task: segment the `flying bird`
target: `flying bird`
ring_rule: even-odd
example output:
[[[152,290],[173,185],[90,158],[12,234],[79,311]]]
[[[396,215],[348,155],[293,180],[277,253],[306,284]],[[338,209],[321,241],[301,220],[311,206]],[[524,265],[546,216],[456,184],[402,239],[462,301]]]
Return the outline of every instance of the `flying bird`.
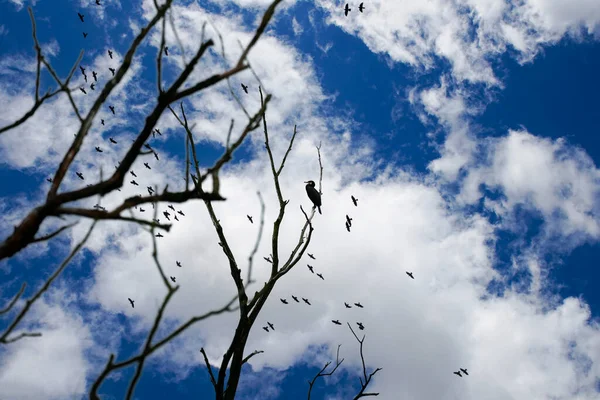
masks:
[[[274,328],[273,324],[267,321],[267,323],[271,330],[274,330]]]
[[[128,298],[128,300],[130,303],[132,307],[133,309],[134,307],[134,300],[133,300],[130,298]]]
[[[459,371],[455,372],[452,372],[455,374],[459,376],[460,377],[462,377],[461,372]]]
[[[168,205],[168,209],[169,208],[175,212],[175,209],[172,205]]]
[[[344,11],[345,12],[345,16],[347,17],[349,12],[351,11],[351,9],[348,4],[349,3],[346,3]]]
[[[248,93],[248,86],[247,86],[242,83],[242,85],[241,83],[242,88],[247,95]]]
[[[93,82],[90,86],[91,90],[95,90],[95,85]]]
[[[351,226],[352,217],[351,219],[346,213],[346,225],[347,223],[348,227],[352,227]]]
[[[179,221],[178,217],[176,217],[178,216],[174,214],[174,219],[177,221]]]
[[[360,301],[359,303],[354,303],[354,305],[360,308],[365,308],[361,305]]]
[[[105,123],[104,119],[101,119],[101,125],[103,125],[104,127]]]
[[[152,195],[154,191],[152,187],[148,186],[147,187],[147,188],[149,195]]]
[[[412,272],[408,272],[408,270],[406,273],[410,278],[415,279]]]
[[[145,162],[144,165],[147,169],[151,169],[151,168],[148,163]]]
[[[98,146],[96,146],[95,149],[96,151],[101,153],[104,151]]]
[[[130,174],[137,178],[137,176],[133,170],[132,171],[131,169]]]
[[[346,220],[345,226],[348,232],[351,232],[350,227],[351,226]]]
[[[185,214],[180,210],[178,210],[177,213],[183,216],[185,216]]]
[[[297,297],[292,295],[291,298],[292,296],[293,300],[299,303],[299,301]]]
[[[284,304],[288,304],[288,301],[285,299],[280,298],[280,301]]]
[[[76,172],[76,175],[82,180],[84,180],[83,174],[79,172]]]
[[[171,281],[174,283],[176,283],[176,278],[172,276],[170,276]]]
[[[86,75],[85,72],[85,68],[84,68],[81,66],[78,67],[80,68],[82,75],[86,76],[84,75]]]
[[[352,202],[353,202],[355,206],[357,206],[358,200],[358,199],[353,196],[352,194],[351,196]]]
[[[467,371],[467,369],[460,368],[460,372],[461,370],[463,374],[464,373],[465,375],[469,375]]]
[[[113,59],[113,54],[111,50],[108,50],[108,54],[111,59]]]
[[[157,237],[163,237],[163,236],[160,232],[155,235]]]
[[[342,325],[342,323],[338,320],[332,320],[333,323],[337,325]]]
[[[53,179],[51,178],[46,178],[47,181],[51,183],[53,182]]]
[[[167,45],[164,49],[165,55],[168,56],[169,55],[168,52],[168,47]]]
[[[352,308],[352,306],[351,306],[347,303],[345,302],[344,304],[346,308]]]
[[[115,75],[115,70],[116,69],[112,68],[109,67],[110,73],[111,71],[113,78]]]
[[[133,179],[130,183],[133,185],[138,186],[140,185],[134,180]]]
[[[178,267],[182,267],[181,262],[177,261],[176,260],[176,264]]]
[[[101,5],[100,0],[94,0],[96,1],[96,5]]]
[[[247,216],[247,217],[251,223],[253,223],[253,219],[252,216],[248,215]]]
[[[272,263],[273,263],[273,262],[270,257],[263,257],[267,262]]]
[[[114,116],[115,114],[114,106],[109,106],[109,108],[113,114]]]
[[[145,209],[144,209],[140,207],[140,212],[145,212]]]
[[[166,211],[164,211],[163,214],[167,219],[168,220],[170,221],[170,214]]]
[[[159,157],[157,153],[155,152],[157,151],[153,151],[153,153],[156,159],[159,160]]]
[[[84,94],[88,94],[87,93],[83,87],[80,87],[80,92],[81,90]]]
[[[77,12],[79,19],[82,21],[80,22],[84,22],[84,15],[78,12],[78,14]]]
[[[307,300],[309,299],[302,298],[302,299],[306,304],[311,305],[311,303]]]
[[[92,71],[92,74],[95,82],[97,82],[97,73],[94,71]]]
[[[267,332],[269,332],[268,326],[267,328],[266,326],[261,328],[263,329]]]
[[[360,330],[364,330],[364,326],[363,323],[359,322],[357,322],[357,324]]]
[[[318,208],[319,214],[323,214],[321,212],[321,197],[320,193],[316,190],[315,186],[315,182],[311,180],[305,182],[303,182],[307,184],[306,187],[306,191],[309,198],[312,202],[314,205],[314,207]]]
[[[360,3],[359,7],[359,11],[362,13],[365,8],[363,3]]]
[[[162,136],[162,135],[159,129],[155,128],[154,131],[155,132],[160,136]]]
[[[307,265],[308,269],[314,274],[313,266],[312,266],[308,264]]]
[[[313,254],[309,253],[307,253],[308,257],[309,257],[314,260],[315,258]]]
[[[316,275],[322,279],[323,281],[324,279],[324,278],[322,274],[318,273]]]
[[[83,31],[83,35],[84,39],[88,36],[88,33],[84,32]]]

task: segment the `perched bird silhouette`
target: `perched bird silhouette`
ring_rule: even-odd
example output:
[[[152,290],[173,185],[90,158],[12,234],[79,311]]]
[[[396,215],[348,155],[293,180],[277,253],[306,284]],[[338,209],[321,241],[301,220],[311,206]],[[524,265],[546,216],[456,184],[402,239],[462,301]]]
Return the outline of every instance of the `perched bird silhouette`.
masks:
[[[157,237],[163,237],[163,236],[160,232],[155,235]]]
[[[168,220],[170,221],[170,214],[166,211],[164,211],[163,214],[167,219]]]
[[[83,174],[79,172],[76,172],[76,175],[82,180],[84,180]]]
[[[150,170],[151,168],[148,163],[145,162],[144,165],[146,168]]]
[[[83,31],[83,35],[84,39],[88,36],[88,33],[84,32]]]
[[[365,308],[361,305],[360,301],[359,303],[354,303],[354,305],[360,308]]]
[[[359,11],[362,13],[365,8],[363,3],[360,3],[359,7]]]
[[[153,221],[158,224],[160,223],[159,219],[154,219],[153,217]]]
[[[351,196],[352,202],[353,202],[355,206],[357,206],[358,200],[358,199],[353,196],[352,194]]]
[[[133,170],[132,171],[131,169],[130,174],[137,178],[137,176]]]
[[[80,92],[81,90],[84,94],[88,94],[87,93],[83,87],[80,87]]]
[[[352,308],[352,306],[351,306],[347,303],[345,302],[344,304],[346,308]]]
[[[104,151],[98,146],[96,146],[95,149],[96,151],[101,153]]]
[[[77,12],[79,19],[82,21],[80,22],[84,22],[84,15],[78,12],[78,14]]]
[[[313,266],[312,266],[308,264],[307,265],[308,269],[314,274]]]
[[[166,56],[170,55],[168,53],[168,46],[165,46],[164,51]]]
[[[307,253],[308,257],[309,257],[314,260],[315,258],[313,254],[309,253]]]
[[[171,205],[168,205],[168,209],[169,208],[173,211],[175,212],[175,208]]]
[[[108,68],[112,74],[113,78],[115,74],[115,69],[113,68],[108,67],[110,68]]]
[[[266,326],[261,328],[263,329],[267,332],[269,332],[268,326],[267,328]]]
[[[460,368],[460,372],[461,370],[463,374],[464,373],[465,375],[469,375],[467,371],[467,369]]]
[[[332,320],[333,323],[337,325],[342,325],[342,323],[338,320]]]
[[[346,221],[345,226],[348,232],[351,232],[350,228],[350,224]]]
[[[145,212],[145,209],[144,209],[140,207],[140,212]]]
[[[170,276],[171,281],[175,283],[176,283],[176,278],[172,276]]]
[[[130,183],[133,185],[138,186],[140,185],[134,180],[133,179]]]
[[[108,54],[111,59],[113,59],[113,54],[111,50],[108,50]]]
[[[349,3],[346,3],[344,11],[345,12],[345,16],[347,17],[349,12],[351,11],[351,9],[348,4]]]
[[[181,262],[177,261],[176,260],[176,264],[178,267],[182,267]]]
[[[303,182],[307,184],[306,187],[306,191],[310,200],[311,200],[314,205],[314,207],[318,207],[319,214],[323,214],[321,212],[321,197],[320,193],[316,190],[314,181],[310,180],[310,181]]]
[[[299,303],[299,301],[297,297],[293,295],[291,296],[293,299],[293,300]]]
[[[133,309],[134,307],[134,300],[130,299],[129,297],[128,300],[130,303],[132,307]]]
[[[322,279],[323,281],[324,279],[324,278],[322,274],[318,273],[316,275]]]
[[[242,83],[242,85],[241,83],[242,88],[247,95],[248,93],[248,86],[247,86]]]
[[[308,299],[302,298],[302,299],[306,304],[311,305],[311,304]]]
[[[274,328],[273,324],[267,321],[267,323],[271,330],[274,330]]]
[[[280,301],[284,304],[288,304],[288,301],[285,299],[280,298]]]
[[[350,226],[351,228],[351,224],[352,218],[350,218],[346,213],[346,222],[349,228]]]
[[[459,371],[455,372],[452,372],[455,374],[459,376],[460,377],[462,377],[461,372]]]
[[[364,330],[364,326],[363,323],[359,322],[357,322],[357,324],[360,330]]]
[[[253,219],[252,216],[248,215],[247,216],[247,217],[251,223],[253,223]]]
[[[114,106],[109,106],[109,108],[113,114],[114,116],[115,114]]]

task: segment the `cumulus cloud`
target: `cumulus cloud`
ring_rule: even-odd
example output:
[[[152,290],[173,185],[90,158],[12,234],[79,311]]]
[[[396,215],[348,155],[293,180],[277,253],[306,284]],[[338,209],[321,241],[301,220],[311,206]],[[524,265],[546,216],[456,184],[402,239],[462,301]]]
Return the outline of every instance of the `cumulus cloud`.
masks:
[[[467,212],[463,206],[481,200],[481,183],[500,188],[505,197],[489,204],[504,217],[513,206],[525,202],[542,211],[545,221],[563,236],[582,235],[597,240],[597,222],[586,217],[597,210],[595,196],[596,170],[583,151],[517,131],[495,141],[480,141],[472,135],[468,119],[472,109],[468,94],[442,79],[439,86],[411,91],[411,101],[423,122],[451,131],[427,177],[383,164],[372,142],[357,142],[352,123],[329,115],[329,96],[321,89],[312,60],[270,31],[249,56],[251,63],[274,100],[267,114],[276,160],[283,156],[295,122],[299,132],[281,178],[284,199],[290,199],[280,237],[280,250],[286,255],[297,241],[304,218],[298,206],[309,207],[303,182],[319,176],[315,145],[321,141],[323,160],[323,215],[317,215],[311,251],[318,259],[306,259],[278,283],[250,336],[246,349],[266,350],[249,361],[253,371],[240,384],[249,398],[258,378],[307,362],[321,367],[341,342],[345,369],[354,373],[360,364],[356,341],[345,326],[332,325],[332,319],[365,324],[367,364],[382,368],[371,388],[385,398],[545,399],[552,395],[566,399],[593,399],[597,394],[594,386],[600,374],[600,329],[583,300],[570,298],[554,303],[540,295],[544,248],[532,248],[527,257],[515,258],[516,266],[538,271],[529,291],[507,287],[502,297],[487,293],[489,282],[502,279],[496,267],[497,227],[479,213]],[[531,40],[530,24],[521,25],[526,11],[505,7],[503,2],[470,1],[465,5],[478,22],[472,32],[470,15],[454,4],[435,2],[373,3],[360,18],[338,17],[330,1],[319,5],[332,13],[329,20],[360,36],[374,52],[388,51],[392,59],[431,69],[437,54],[452,61],[454,79],[500,85],[486,59],[513,42],[523,58],[582,20],[572,16],[557,23],[547,5],[528,2],[536,30]],[[125,323],[109,319],[102,327],[139,338],[148,330],[165,290],[152,260],[150,235],[130,224],[106,223],[99,225],[88,246],[93,256],[81,298],[101,311],[95,315],[126,315]],[[160,261],[168,276],[176,276],[180,288],[165,313],[168,328],[222,305],[236,293],[227,262],[202,201],[175,206],[186,213],[158,243]],[[255,191],[260,190],[266,204],[265,233],[254,262],[255,292],[267,278],[271,267],[261,258],[270,254],[270,229],[279,209],[260,130],[252,134],[249,156],[223,170],[220,186],[227,201],[213,205],[245,277],[247,259],[258,230],[259,204]],[[21,380],[9,387],[11,396],[43,398],[83,393],[86,379],[95,373],[95,358],[86,358],[84,349],[95,348],[94,355],[105,359],[117,346],[104,343],[90,333],[91,322],[72,303],[51,303],[60,327],[44,319],[44,312],[33,315],[49,327],[42,338],[57,342],[28,341],[8,350],[0,380],[12,381],[14,372],[27,367],[42,354],[48,361],[65,351],[79,370],[67,389],[60,371],[45,393],[43,371],[30,390]],[[237,321],[235,313],[204,320],[154,356],[148,367],[176,373],[174,379],[183,379],[195,368],[205,368],[197,347],[201,342],[213,364],[218,364],[231,339]],[[232,115],[236,120],[236,134],[244,118],[225,84],[189,99],[189,116],[201,147],[208,142],[223,144]],[[47,171],[72,135],[56,132],[73,125],[65,104],[55,101],[56,114],[42,114],[17,133],[25,143],[36,144],[27,131],[46,123],[52,126],[43,139],[58,155],[20,152],[10,132],[0,137],[0,148],[10,165],[21,169],[41,165]],[[237,40],[247,44],[251,32],[239,17],[222,18],[194,4],[173,10],[186,56],[197,44],[203,22],[209,17],[224,37],[229,63],[239,55]],[[135,165],[141,183],[162,185],[182,181],[182,160],[166,150],[151,171]],[[243,81],[252,86],[252,95],[238,94],[248,110],[255,110],[260,102],[251,73],[231,79],[235,91]],[[199,79],[225,67],[219,50],[209,54],[193,75]],[[85,175],[97,173],[98,164],[111,171],[112,156],[98,162],[92,146],[81,155]],[[112,124],[89,139],[98,141],[122,124],[134,126],[142,112],[105,119]],[[462,171],[465,175],[458,198],[450,199],[437,178],[457,179]],[[27,106],[29,87],[4,94],[8,104],[20,101]],[[122,193],[114,193],[102,200],[107,207],[137,192],[127,184]],[[166,81],[182,66],[178,48],[167,61]],[[181,133],[172,117],[164,116],[159,123],[173,137]],[[136,96],[124,88],[114,100],[124,110]],[[472,375],[458,381],[451,371],[467,366]],[[89,67],[105,70],[106,56],[90,60]],[[9,121],[20,108],[0,111],[0,122]],[[474,152],[484,146],[485,164],[474,164]],[[342,225],[347,213],[353,218],[351,234]],[[538,180],[524,179],[526,170],[540,171]],[[324,282],[308,271],[307,262],[324,275]],[[259,327],[269,321],[275,324],[275,331],[266,333]],[[291,295],[310,299],[312,306],[292,301]],[[86,227],[73,229],[72,240],[80,239]],[[146,0],[143,18],[148,18],[154,5]],[[148,43],[156,49],[161,38],[154,33]],[[343,307],[361,301],[365,309]],[[351,203],[351,194],[360,199],[358,208]],[[126,297],[134,298],[137,307],[131,309]],[[277,397],[277,380],[269,393]],[[256,223],[250,224],[245,214],[253,215]],[[407,278],[405,271],[414,272],[415,280]],[[216,37],[210,23],[206,34]],[[118,140],[128,143],[126,132]],[[593,26],[593,16],[583,26]]]

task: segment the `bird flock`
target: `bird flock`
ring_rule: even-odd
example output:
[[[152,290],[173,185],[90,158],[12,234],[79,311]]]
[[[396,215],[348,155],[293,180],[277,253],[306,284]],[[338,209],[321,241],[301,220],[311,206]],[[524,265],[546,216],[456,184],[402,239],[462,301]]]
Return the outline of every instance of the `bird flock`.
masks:
[[[321,193],[316,190],[314,181],[305,181],[307,194],[314,207],[318,209],[319,214],[322,214],[321,207]],[[174,220],[179,221],[178,215],[186,216],[180,209],[176,211],[173,205],[168,205],[168,209],[162,212],[163,216],[170,222],[172,216]],[[92,69],[92,81],[88,88],[94,92],[98,81],[98,73]],[[345,225],[347,231],[351,232],[353,218],[346,214]],[[349,309],[354,307],[362,309],[363,305],[359,301],[352,304],[344,302],[345,308]],[[307,264],[308,270],[324,281],[325,279],[322,273],[314,271],[314,266]],[[460,377],[469,375],[466,368],[461,368],[452,373]],[[143,146],[159,161],[158,153],[147,143]],[[273,323],[266,321],[266,325],[261,328],[267,332],[276,330]],[[86,83],[88,83],[88,77],[86,73],[86,68],[80,65],[79,67]],[[346,18],[352,9],[347,2],[344,8]],[[358,199],[351,194],[351,200],[355,207],[358,207]],[[365,330],[365,325],[358,320],[356,324],[360,330]],[[77,12],[80,22],[85,23],[85,15]],[[147,191],[150,196],[156,191],[150,186],[146,186]],[[112,114],[116,115],[115,107],[108,104],[108,108]],[[155,128],[152,133],[154,139],[156,134],[162,136],[160,130]],[[290,295],[294,302],[300,303],[300,299],[294,294]],[[365,10],[364,3],[360,3],[358,9],[362,14]],[[108,140],[111,145],[119,144],[112,136]],[[306,305],[312,306],[308,298],[300,297]],[[248,86],[241,83],[242,90],[248,95]],[[105,208],[96,203],[95,209],[106,212]],[[153,170],[147,161],[142,164],[147,170]],[[95,146],[96,152],[103,154],[104,150],[99,146]],[[287,298],[279,298],[282,304],[289,305]],[[263,257],[269,264],[273,262],[271,256]],[[139,186],[137,180],[133,179],[129,183],[134,186]],[[79,90],[87,96],[86,88],[82,85]],[[339,319],[335,319],[331,322],[336,325],[342,325]],[[409,278],[415,279],[413,273],[405,271]],[[75,172],[81,180],[85,179],[81,172]],[[134,299],[128,298],[130,305],[134,309]],[[113,78],[115,75],[115,68],[109,67]],[[176,276],[169,276],[172,282],[176,284]],[[113,53],[109,48],[108,53],[110,59],[113,59]],[[316,260],[313,254],[307,253],[309,259]],[[182,268],[181,261],[176,261],[176,267]],[[164,49],[165,56],[169,56],[167,45]],[[247,215],[249,222],[253,223],[252,215]],[[197,177],[191,173],[192,180],[196,183]],[[152,220],[159,225],[161,219],[157,218]],[[154,236],[160,238],[165,237],[159,232]],[[130,173],[134,178],[138,177],[132,169]],[[137,210],[142,214],[146,210],[141,207]],[[88,37],[88,32],[83,32],[84,39]],[[100,0],[95,0],[96,5],[101,6]],[[101,118],[101,125],[105,126],[105,120]],[[46,178],[48,182],[52,183],[52,178]],[[153,209],[156,204],[152,203]]]

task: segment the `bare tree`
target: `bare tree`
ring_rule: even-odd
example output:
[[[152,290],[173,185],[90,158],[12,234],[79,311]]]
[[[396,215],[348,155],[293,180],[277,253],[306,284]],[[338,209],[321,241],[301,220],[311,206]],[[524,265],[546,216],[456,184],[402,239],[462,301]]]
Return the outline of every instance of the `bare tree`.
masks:
[[[281,255],[279,247],[280,230],[289,200],[285,200],[279,179],[296,137],[297,131],[295,126],[287,149],[281,161],[276,163],[269,141],[266,112],[271,96],[260,89],[261,106],[253,114],[245,109],[231,88],[229,78],[251,67],[246,58],[265,30],[281,0],[274,0],[267,9],[252,38],[233,67],[194,83],[187,82],[195,67],[209,48],[215,44],[212,39],[205,40],[203,25],[200,43],[194,55],[186,63],[185,56],[182,70],[169,87],[163,87],[162,72],[162,56],[165,45],[166,23],[173,0],[167,0],[160,6],[155,0],[156,13],[132,42],[114,76],[103,88],[87,113],[82,115],[73,98],[70,83],[76,68],[83,56],[83,51],[65,79],[60,78],[44,55],[38,41],[33,11],[29,7],[34,45],[37,56],[35,99],[33,107],[12,123],[0,129],[0,134],[7,134],[28,120],[53,97],[64,94],[68,99],[80,124],[75,138],[55,171],[45,202],[31,211],[0,246],[0,260],[11,258],[30,244],[53,239],[75,224],[70,223],[47,235],[36,237],[42,223],[50,217],[84,217],[93,221],[85,237],[25,305],[0,337],[0,344],[7,344],[25,337],[41,336],[36,332],[24,332],[9,338],[37,299],[46,291],[84,245],[98,220],[114,220],[127,221],[137,224],[152,236],[154,264],[167,290],[140,352],[120,362],[113,353],[90,388],[90,399],[99,399],[101,386],[111,373],[130,366],[135,366],[135,373],[128,386],[126,399],[131,399],[148,357],[198,322],[219,314],[238,311],[237,326],[230,344],[215,375],[204,349],[201,350],[217,400],[230,400],[235,398],[243,365],[263,350],[255,350],[246,355],[246,344],[252,328],[275,286],[300,260],[309,246],[314,228],[312,224],[315,208],[309,214],[300,206],[304,219],[297,243],[289,255]],[[154,218],[152,222],[123,214],[133,208],[147,203],[156,204],[161,202],[182,203],[196,199],[202,200],[212,221],[236,288],[235,295],[219,307],[190,318],[159,339],[157,335],[166,307],[180,287],[170,283],[159,261],[155,233],[157,229],[169,232],[171,225],[156,222],[158,208],[154,209]],[[238,260],[230,245],[211,202],[225,200],[220,194],[219,172],[231,160],[233,152],[241,145],[250,133],[260,127],[261,121],[279,208],[271,236],[271,272],[262,289],[249,296],[247,290],[252,281],[253,259],[260,243],[264,224],[264,205],[260,192],[258,196],[262,206],[260,226],[256,243],[248,259],[248,270],[244,282]],[[122,82],[140,45],[160,21],[161,39],[156,59],[158,94],[156,104],[149,113],[131,146],[112,175],[84,188],[58,193],[60,186],[79,152],[102,105]],[[169,192],[168,187],[147,196],[132,196],[112,210],[85,209],[69,206],[73,202],[96,196],[103,196],[122,187],[126,175],[138,157],[157,153],[141,149],[154,131],[157,122],[167,108],[185,131],[186,143],[185,191]],[[194,138],[185,112],[184,99],[226,80],[230,91],[246,115],[248,120],[238,137],[232,141],[233,121],[227,134],[225,149],[221,157],[202,174],[200,170]],[[44,67],[60,88],[40,96],[40,75]],[[378,368],[367,377],[362,350],[364,338],[360,340],[355,336],[359,343],[365,374],[358,397],[378,395],[364,392]],[[0,310],[0,315],[7,314],[15,307],[25,288],[24,283],[20,290],[4,309]],[[321,192],[323,171],[320,145],[316,147],[319,164],[319,192]],[[338,361],[332,373],[323,373],[327,366],[310,383],[309,396],[315,381],[319,377],[333,374],[340,364],[338,346]],[[209,176],[213,187],[208,191],[202,186]],[[195,171],[190,189],[190,164]],[[178,102],[179,113],[171,106]],[[225,59],[225,52],[223,44],[220,51]],[[173,32],[178,37],[171,17]]]

